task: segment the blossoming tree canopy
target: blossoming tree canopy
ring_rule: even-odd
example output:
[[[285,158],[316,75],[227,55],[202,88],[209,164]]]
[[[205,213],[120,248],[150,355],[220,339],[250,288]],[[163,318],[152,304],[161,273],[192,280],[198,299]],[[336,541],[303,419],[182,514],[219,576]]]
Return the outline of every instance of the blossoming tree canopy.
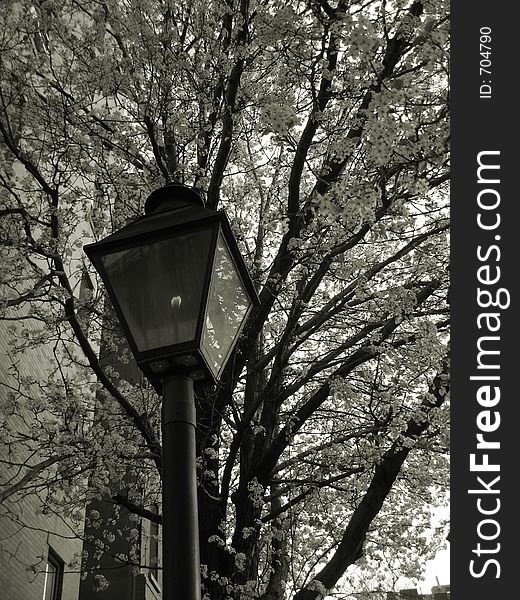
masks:
[[[154,523],[160,523],[160,397],[138,377],[97,278],[82,258],[81,247],[110,233],[141,214],[148,193],[172,180],[197,189],[210,209],[225,209],[260,296],[218,385],[197,387],[199,509],[204,593],[210,598],[315,599],[332,590],[383,589],[398,575],[414,579],[435,549],[442,532],[427,535],[432,507],[442,502],[447,490],[448,350],[448,184],[449,178],[448,3],[444,1],[242,0],[238,1],[98,0],[4,1],[0,37],[0,166],[1,316],[10,345],[10,363],[2,388],[1,455],[17,456],[0,480],[1,515],[14,518],[17,498],[37,492],[44,509],[63,516],[77,536],[96,546],[82,567],[93,570],[105,556],[139,569],[143,541],[132,522],[120,535],[134,550],[125,553],[113,550],[119,536],[104,523],[102,510],[84,526],[82,508],[94,501]],[[43,380],[22,368],[24,358],[43,348],[52,366]]]

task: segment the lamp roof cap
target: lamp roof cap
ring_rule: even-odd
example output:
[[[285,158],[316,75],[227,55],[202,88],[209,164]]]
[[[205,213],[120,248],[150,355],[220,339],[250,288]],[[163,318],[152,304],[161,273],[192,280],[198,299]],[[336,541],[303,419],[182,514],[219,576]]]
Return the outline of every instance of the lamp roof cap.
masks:
[[[184,205],[194,204],[201,207],[205,207],[204,201],[197,191],[183,184],[174,182],[170,182],[164,186],[153,191],[146,200],[144,209],[146,216],[155,212],[161,212],[178,208]]]

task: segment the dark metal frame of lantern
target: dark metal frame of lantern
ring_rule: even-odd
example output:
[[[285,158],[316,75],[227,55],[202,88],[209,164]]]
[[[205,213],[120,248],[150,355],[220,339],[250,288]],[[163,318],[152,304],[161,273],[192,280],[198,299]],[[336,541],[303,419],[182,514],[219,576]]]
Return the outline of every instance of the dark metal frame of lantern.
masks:
[[[225,213],[205,208],[199,195],[192,189],[180,184],[169,184],[152,193],[145,203],[145,216],[141,217],[100,241],[83,247],[86,253],[100,274],[138,365],[160,394],[163,380],[174,375],[185,374],[194,381],[217,382],[252,307],[258,303],[258,298]],[[229,261],[230,274],[236,274],[234,291],[243,298],[241,319],[235,321],[234,328],[217,360],[211,356],[211,336],[215,345],[219,344],[219,334],[226,333],[222,327],[212,335],[209,325],[211,321],[209,310],[215,310],[215,297],[221,273],[216,272],[218,256]],[[169,266],[161,252],[172,252],[177,243],[179,253],[189,253],[181,258],[173,252],[170,263],[186,260],[180,286],[192,286],[199,295],[194,301],[198,306],[191,306],[186,298],[184,302],[191,313],[191,335],[186,339],[175,333],[176,319],[182,321],[179,314],[186,290],[179,289],[179,297],[163,283]],[[141,314],[142,324],[132,323],[132,312],[140,296],[150,314]],[[227,306],[224,286],[231,283],[222,279],[220,311],[232,311],[234,306]],[[150,322],[155,320],[157,337],[148,348],[138,336],[154,335]],[[149,281],[138,281],[140,267]],[[132,262],[132,252],[142,255]],[[145,253],[149,254],[149,265],[145,266]],[[186,249],[190,235],[193,248]],[[169,334],[172,343],[164,343]],[[190,273],[189,263],[190,259],[194,261]],[[154,260],[152,256],[155,251],[159,260]],[[118,261],[125,264],[120,269],[117,265]],[[199,235],[201,246],[196,244]],[[204,273],[197,272],[203,266]],[[155,269],[155,278],[150,274]]]

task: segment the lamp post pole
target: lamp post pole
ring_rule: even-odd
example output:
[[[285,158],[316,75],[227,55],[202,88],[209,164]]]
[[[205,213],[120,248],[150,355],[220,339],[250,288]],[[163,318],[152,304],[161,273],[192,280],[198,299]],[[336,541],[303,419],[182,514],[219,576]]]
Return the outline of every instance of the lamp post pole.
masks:
[[[163,383],[162,422],[162,494],[163,600],[200,600],[201,596],[197,493],[196,466],[196,414],[192,380],[186,376],[179,375],[167,378]]]

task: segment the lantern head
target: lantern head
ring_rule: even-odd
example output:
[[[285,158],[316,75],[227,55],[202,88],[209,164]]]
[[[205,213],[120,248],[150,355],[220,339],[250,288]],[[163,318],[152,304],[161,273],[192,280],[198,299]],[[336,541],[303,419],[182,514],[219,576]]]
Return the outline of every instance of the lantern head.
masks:
[[[249,314],[258,298],[224,212],[206,209],[199,195],[192,189],[180,184],[170,184],[151,193],[145,204],[145,215],[102,240],[83,248],[100,275],[139,366],[157,390],[161,392],[161,381],[172,375],[185,373],[195,381],[217,382]]]

